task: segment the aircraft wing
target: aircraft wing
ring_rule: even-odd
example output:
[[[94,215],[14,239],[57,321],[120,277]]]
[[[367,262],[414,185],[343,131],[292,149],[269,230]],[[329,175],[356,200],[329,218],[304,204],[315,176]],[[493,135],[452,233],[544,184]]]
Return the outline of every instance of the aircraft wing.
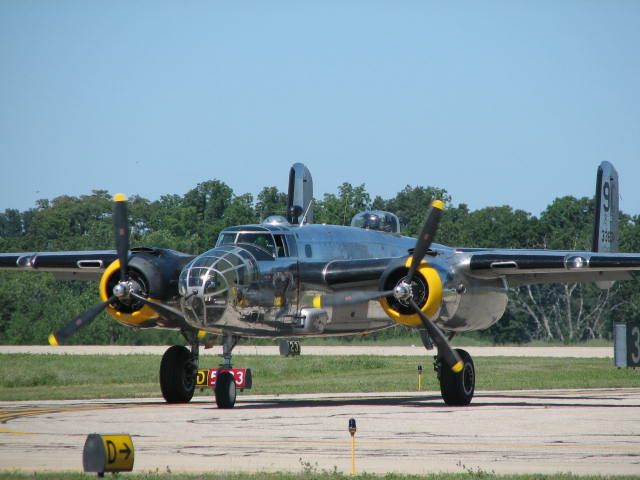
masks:
[[[541,250],[510,250],[506,249],[488,250],[458,249],[458,253],[467,254],[464,264],[469,275],[482,278],[506,278],[509,286],[514,287],[528,284],[577,282],[627,280],[631,278],[631,272],[640,270],[640,253],[612,253]]]
[[[52,272],[57,279],[64,280],[99,280],[104,270],[114,261],[118,258],[116,250],[102,250],[98,251],[76,251],[40,252],[0,253],[0,270],[12,270],[17,271],[22,270]]]

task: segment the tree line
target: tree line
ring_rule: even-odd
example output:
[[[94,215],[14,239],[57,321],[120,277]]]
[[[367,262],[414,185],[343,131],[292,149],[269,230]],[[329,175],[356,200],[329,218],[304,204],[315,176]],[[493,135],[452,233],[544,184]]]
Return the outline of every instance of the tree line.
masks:
[[[403,234],[416,236],[432,199],[442,199],[447,206],[436,241],[447,245],[473,247],[540,248],[590,250],[593,228],[595,203],[592,198],[561,197],[556,199],[538,216],[505,205],[471,210],[464,204],[454,204],[446,189],[434,187],[407,186],[391,198],[371,197],[365,186],[342,183],[336,193],[327,193],[314,204],[315,222],[348,226],[354,214],[367,209],[380,209],[394,212],[400,219]],[[547,340],[571,342],[610,337],[614,320],[640,318],[640,290],[637,280],[616,283],[610,290],[600,290],[591,284],[539,285],[511,289],[508,310],[501,321],[478,334],[496,343]],[[255,223],[272,214],[285,214],[287,195],[275,187],[265,187],[255,198],[250,194],[235,194],[232,188],[217,179],[200,183],[183,195],[166,195],[153,201],[135,195],[128,200],[132,246],[156,246],[197,254],[212,248],[220,231],[230,225]],[[113,249],[112,198],[105,190],[95,190],[89,195],[61,196],[51,200],[39,200],[34,208],[23,211],[8,209],[0,214],[0,252]],[[57,282],[50,274],[26,272],[0,272],[0,344],[44,344],[48,334],[97,302],[96,283],[79,281]],[[176,341],[178,334],[158,330],[137,332],[105,318],[100,318],[72,339],[72,343],[97,344],[167,343]],[[620,251],[640,251],[640,216],[620,215]],[[408,335],[406,329],[398,327],[375,335],[381,337]]]

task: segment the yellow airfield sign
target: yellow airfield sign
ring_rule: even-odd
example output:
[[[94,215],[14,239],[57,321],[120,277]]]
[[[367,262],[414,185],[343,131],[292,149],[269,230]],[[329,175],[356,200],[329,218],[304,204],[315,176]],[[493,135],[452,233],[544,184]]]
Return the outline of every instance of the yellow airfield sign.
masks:
[[[130,435],[126,434],[114,434],[108,435],[94,434],[90,434],[86,440],[83,453],[83,464],[85,472],[94,472],[98,473],[111,472],[121,472],[132,471],[134,462],[134,447]]]

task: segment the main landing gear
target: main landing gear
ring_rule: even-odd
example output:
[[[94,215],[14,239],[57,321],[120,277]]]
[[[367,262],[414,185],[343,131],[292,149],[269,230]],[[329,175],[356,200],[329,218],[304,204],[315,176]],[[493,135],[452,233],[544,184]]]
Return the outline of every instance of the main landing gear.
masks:
[[[160,385],[163,396],[167,403],[187,403],[192,399],[196,385],[196,376],[198,372],[199,346],[197,331],[182,331],[184,336],[190,344],[191,349],[181,346],[175,345],[171,347],[164,353],[160,367]],[[223,351],[223,363],[217,371],[212,371],[215,375],[215,385],[214,390],[215,400],[218,408],[227,409],[233,408],[236,400],[237,390],[234,374],[230,371],[231,367],[232,351],[239,339],[236,335],[225,334],[222,341]],[[250,388],[250,382],[247,378],[245,382],[246,388]],[[248,376],[250,371],[246,370]]]
[[[187,403],[192,399],[195,389],[199,355],[199,345],[197,336],[195,332],[183,331],[183,334],[191,346],[191,351],[183,346],[175,345],[169,348],[163,355],[160,367],[160,385],[163,397],[169,403]]]
[[[475,389],[475,367],[471,355],[466,351],[462,349],[455,349],[464,365],[461,371],[457,373],[453,372],[439,355],[435,357],[434,366],[435,371],[440,384],[441,395],[445,403],[450,406],[464,406],[469,405],[473,397]],[[422,329],[419,331],[423,344],[427,350],[432,350],[434,346],[426,330]],[[448,340],[452,339],[453,335],[452,333]]]
[[[452,372],[442,361],[439,357],[436,357],[434,368],[435,368],[440,385],[441,394],[445,403],[450,406],[464,406],[469,405],[473,397],[475,389],[475,369],[473,361],[469,353],[462,349],[455,349],[464,363],[463,369],[457,373]]]

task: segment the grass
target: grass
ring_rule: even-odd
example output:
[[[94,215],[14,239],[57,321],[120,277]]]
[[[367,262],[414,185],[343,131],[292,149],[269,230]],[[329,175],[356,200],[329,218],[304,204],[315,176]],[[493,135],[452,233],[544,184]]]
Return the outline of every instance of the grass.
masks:
[[[494,478],[499,479],[528,480],[601,480],[609,478],[615,478],[621,480],[639,478],[635,476],[598,476],[594,475],[580,476],[569,474],[560,474],[544,475],[540,474],[498,475],[482,471],[477,471],[461,473],[439,473],[424,475],[387,474],[381,475],[363,473],[353,476],[335,472],[319,472],[306,470],[298,473],[279,472],[237,473],[226,472],[201,474],[150,473],[144,474],[129,474],[113,475],[114,478],[134,478],[138,480],[302,480],[326,480],[338,478],[362,480],[470,480]],[[30,473],[0,472],[0,480],[24,480],[28,479],[41,480],[87,480],[96,478],[95,474],[63,473]]]
[[[30,400],[147,397],[160,397],[158,381],[160,356],[152,355],[42,355],[13,354],[0,356],[0,401]],[[420,362],[424,366],[423,390],[440,390],[432,367],[432,358],[427,356],[421,361],[411,357],[341,356],[304,356],[292,358],[273,356],[234,356],[235,366],[251,367],[254,380],[253,394],[341,392],[408,391],[417,389],[417,367]],[[614,368],[611,359],[492,357],[475,358],[477,377],[476,390],[516,390],[523,389],[633,387],[640,385],[640,371]],[[218,359],[214,357],[204,357],[202,367],[215,367]],[[199,395],[211,395],[209,388],[195,392]]]
[[[379,337],[374,334],[345,337],[314,337],[304,338],[304,345],[335,346],[377,346],[400,346],[421,345],[421,341],[417,334]],[[489,338],[484,337],[475,332],[464,332],[455,336],[451,343],[455,346],[484,346],[488,347],[499,346],[555,347],[562,346],[597,347],[613,347],[612,340],[600,339],[594,339],[583,342],[568,343],[557,340],[550,341],[546,340],[536,340],[523,344],[510,343],[496,344]],[[245,339],[241,345],[272,345],[274,340],[258,339]]]

